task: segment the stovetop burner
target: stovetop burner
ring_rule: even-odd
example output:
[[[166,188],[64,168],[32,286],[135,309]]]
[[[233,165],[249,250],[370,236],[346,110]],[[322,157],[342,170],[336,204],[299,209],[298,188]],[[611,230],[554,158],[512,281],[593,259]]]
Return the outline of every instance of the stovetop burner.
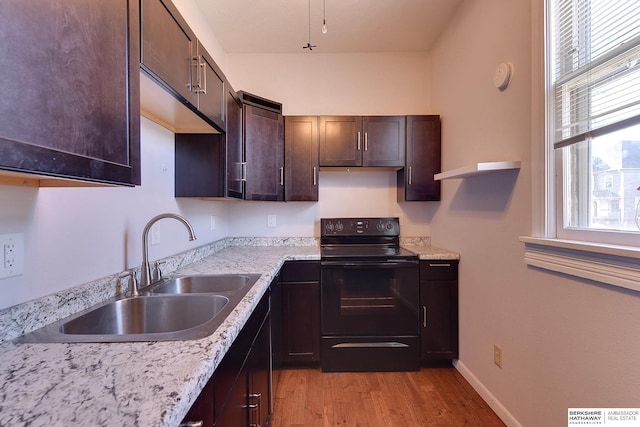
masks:
[[[399,242],[400,229],[398,217],[387,217],[383,218],[321,218],[321,258],[325,260],[346,259],[412,259],[418,258],[416,254],[400,247]]]

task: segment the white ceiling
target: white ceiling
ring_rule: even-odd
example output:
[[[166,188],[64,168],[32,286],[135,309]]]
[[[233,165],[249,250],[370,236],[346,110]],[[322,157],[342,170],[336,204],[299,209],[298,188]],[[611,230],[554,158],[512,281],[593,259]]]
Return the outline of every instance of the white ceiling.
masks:
[[[309,27],[309,0],[196,0],[226,53],[308,53],[308,49],[301,48],[308,43],[310,27],[311,45],[318,45],[312,51],[321,53],[350,52],[412,52],[428,50],[463,0],[310,0],[311,22]],[[325,6],[327,33],[322,35],[323,1]]]

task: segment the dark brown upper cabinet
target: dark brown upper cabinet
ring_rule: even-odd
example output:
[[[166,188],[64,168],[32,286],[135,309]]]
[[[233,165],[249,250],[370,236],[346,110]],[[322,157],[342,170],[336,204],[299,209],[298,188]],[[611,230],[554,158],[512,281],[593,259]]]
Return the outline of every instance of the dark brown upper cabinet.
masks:
[[[225,155],[224,134],[175,134],[175,197],[214,198],[224,197],[225,179],[224,167]]]
[[[243,116],[242,104],[236,92],[228,84],[227,86],[226,98],[227,110],[226,132],[225,136],[226,142],[226,196],[239,199],[244,199],[244,170],[245,166],[244,159]]]
[[[319,126],[320,166],[327,167],[403,167],[405,162],[405,116],[372,116],[368,117],[350,116],[321,116]]]
[[[284,201],[284,120],[281,114],[252,105],[244,104],[243,109],[243,129],[245,156],[245,200]]]
[[[318,201],[318,177],[319,165],[318,158],[319,154],[318,145],[318,116],[286,116],[285,122],[285,201]]]
[[[139,24],[139,5],[137,0],[27,0],[4,0],[0,9],[0,91],[0,171],[8,180],[16,172],[25,172],[46,185],[74,185],[72,181],[126,185],[140,185]]]
[[[142,36],[141,67],[144,72],[179,101],[221,133],[225,128],[225,78],[223,74],[170,0],[141,0],[142,8]]]
[[[405,167],[397,172],[397,189],[398,201],[440,201],[440,181],[434,180],[434,174],[440,173],[441,165],[441,130],[440,117],[436,115],[422,115],[420,116],[407,116],[406,161]]]
[[[246,200],[279,201],[284,201],[284,119],[281,113],[282,104],[241,91],[238,95],[241,107],[239,111],[235,97],[231,95],[227,98],[230,120],[237,112],[241,113],[242,126],[230,134],[232,127],[228,127],[227,135],[227,196]]]
[[[238,96],[231,86],[226,84],[226,133],[175,133],[175,197],[191,197],[207,199],[244,198],[243,162],[242,104]]]

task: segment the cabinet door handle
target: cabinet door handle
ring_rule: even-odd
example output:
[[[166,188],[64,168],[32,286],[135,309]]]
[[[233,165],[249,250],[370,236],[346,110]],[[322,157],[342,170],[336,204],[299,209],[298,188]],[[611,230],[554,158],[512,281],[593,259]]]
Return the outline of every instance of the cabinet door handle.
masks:
[[[199,80],[199,91],[198,92],[203,94],[206,95],[207,91],[207,71],[206,67],[207,63],[204,61],[200,62],[199,60],[199,65],[201,76]]]
[[[284,167],[281,167],[279,168],[280,172],[280,184],[281,186],[284,185]]]
[[[316,186],[317,184],[317,167],[314,166],[313,169],[313,186]]]
[[[193,91],[197,90],[197,79],[198,81],[197,74],[198,74],[197,63],[198,62],[197,57],[191,57],[191,62],[189,80],[186,85],[189,91]],[[189,41],[189,51],[191,55],[194,51],[192,41]]]
[[[427,326],[427,307],[425,306],[421,307],[423,308],[423,327],[426,328]]]
[[[368,151],[368,132],[365,132],[364,135],[364,150],[367,151]]]
[[[241,181],[245,181],[246,183],[247,177],[247,164],[246,162],[242,162],[241,165]]]
[[[202,427],[204,426],[204,422],[201,420],[197,421],[189,421],[183,422],[179,424],[179,427]]]
[[[361,133],[359,130],[357,133],[357,151],[360,151],[361,149]]]
[[[257,399],[257,403],[248,405],[249,409],[255,409],[255,414],[253,418],[255,422],[250,423],[250,427],[261,427],[261,393],[253,393],[249,394],[249,399]]]
[[[410,165],[408,168],[408,184],[411,185],[412,185],[412,168]]]

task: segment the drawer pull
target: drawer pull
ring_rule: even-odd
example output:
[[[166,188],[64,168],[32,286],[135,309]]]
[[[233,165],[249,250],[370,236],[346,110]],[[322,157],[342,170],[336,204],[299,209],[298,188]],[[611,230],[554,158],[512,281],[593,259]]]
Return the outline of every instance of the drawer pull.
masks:
[[[449,263],[429,263],[429,266],[432,267],[451,267],[451,264]]]

